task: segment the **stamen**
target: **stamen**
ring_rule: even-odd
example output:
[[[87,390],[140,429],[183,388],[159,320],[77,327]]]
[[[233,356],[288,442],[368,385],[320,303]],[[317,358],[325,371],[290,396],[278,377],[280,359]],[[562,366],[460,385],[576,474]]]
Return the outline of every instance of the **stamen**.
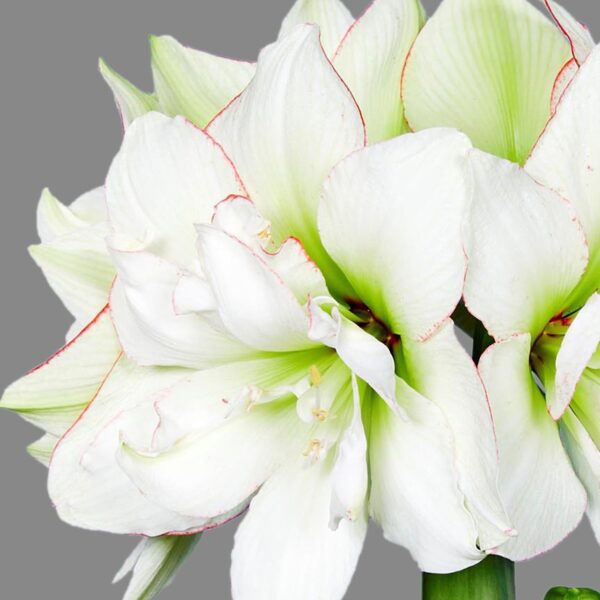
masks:
[[[311,384],[315,386],[319,386],[322,382],[322,376],[319,370],[316,365],[311,365],[309,369],[310,378]]]
[[[321,440],[314,438],[309,441],[309,443],[307,448],[302,455],[310,459],[311,464],[315,463],[319,460],[323,447]]]
[[[329,415],[329,411],[321,408],[316,407],[312,409],[312,414],[315,418],[321,422],[323,422],[327,419]]]

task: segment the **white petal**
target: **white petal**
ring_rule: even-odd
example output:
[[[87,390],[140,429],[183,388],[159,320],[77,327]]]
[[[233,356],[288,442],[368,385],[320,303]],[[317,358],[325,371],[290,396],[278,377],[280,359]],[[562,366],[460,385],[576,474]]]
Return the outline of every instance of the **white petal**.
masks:
[[[544,400],[532,377],[529,366],[530,335],[519,335],[490,347],[481,358],[479,368],[490,399],[495,422],[500,461],[499,487],[501,498],[518,533],[517,537],[508,541],[499,548],[497,553],[515,561],[533,557],[555,546],[578,526],[586,507],[586,494],[575,474],[559,438],[558,427],[547,413]]]
[[[173,302],[174,312],[178,315],[183,315],[195,312],[215,312],[217,308],[214,296],[207,281],[198,275],[188,272],[184,272],[180,277],[173,292]]]
[[[214,205],[229,195],[242,192],[241,184],[232,165],[216,142],[203,132],[181,118],[171,119],[157,113],[151,113],[139,119],[127,129],[121,149],[112,163],[107,179],[106,190],[110,221],[116,234],[132,239],[158,255],[187,268],[196,257],[195,246],[196,236],[194,227],[195,223],[210,222]]]
[[[164,395],[158,406],[162,424],[156,432],[157,449],[135,444],[135,440],[124,446],[119,458],[120,463],[145,496],[183,514],[205,517],[222,514],[237,506],[256,491],[275,470],[304,451],[313,428],[303,423],[296,415],[295,400],[284,388],[281,401],[266,403],[250,403],[232,415],[231,408],[237,394],[245,386],[252,385],[259,393],[291,385],[308,375],[310,366],[314,364],[323,368],[322,361],[331,361],[331,355],[320,351],[292,353],[260,361],[246,361],[196,373]],[[339,376],[347,380],[347,371]],[[128,440],[128,429],[124,435]]]
[[[242,197],[231,197],[217,205],[212,223],[220,229],[242,242],[252,250],[279,276],[301,304],[305,304],[308,296],[316,297],[328,294],[326,283],[320,270],[308,255],[300,242],[295,238],[288,238],[278,248],[271,238],[271,225],[259,214],[251,201]]]
[[[109,257],[104,239],[109,231],[106,219],[106,203],[103,189],[99,188],[85,194],[68,207],[60,203],[48,190],[44,190],[37,209],[37,226],[42,243],[29,248],[31,256],[44,273],[49,284],[81,326],[90,321],[102,308],[107,302],[109,292],[115,273]]]
[[[180,566],[194,548],[200,537],[198,534],[188,536],[165,536],[145,539],[137,546],[120,571],[115,577],[113,584],[132,572],[132,577],[123,600],[149,600],[170,584]]]
[[[319,215],[319,225],[325,247],[340,266],[363,302],[396,333],[421,338],[428,336],[452,313],[461,296],[465,269],[465,261],[461,229],[469,195],[466,157],[470,147],[467,138],[457,132],[438,129],[407,135],[369,147],[348,157],[335,168],[325,184]]]
[[[600,451],[578,419],[571,411],[566,411],[560,423],[560,431],[563,442],[576,472],[587,493],[588,500],[587,515],[598,542],[600,544]]]
[[[148,252],[138,251],[129,252],[113,250],[112,254],[119,273],[111,294],[110,305],[115,326],[121,343],[128,356],[140,365],[177,366],[200,368],[247,356],[254,352],[216,327],[199,313],[177,314],[174,299],[175,291],[180,281],[181,271],[172,264]]]
[[[414,131],[437,126],[455,127],[467,134],[477,148],[519,163],[524,162],[550,116],[550,101],[555,78],[570,58],[569,45],[552,22],[526,0],[444,0],[417,38],[408,58],[402,84],[402,93],[408,123]]]
[[[132,482],[120,467],[116,459],[123,435],[133,443],[149,447],[161,419],[153,406],[173,385],[189,376],[189,371],[181,369],[151,369],[137,367],[121,358],[86,411],[61,440],[55,450],[50,466],[48,485],[49,493],[60,517],[71,525],[116,533],[139,534],[154,536],[174,531],[182,532],[195,531],[226,521],[245,509],[244,503],[213,519],[199,519],[181,515],[149,500]]]
[[[282,279],[254,252],[238,240],[212,226],[198,226],[198,243],[205,273],[213,291],[221,319],[231,334],[248,346],[265,351],[283,351],[304,349],[314,345],[308,338],[308,317],[305,310]]]
[[[168,450],[161,452],[138,452],[124,445],[119,462],[139,489],[143,490],[145,497],[155,500],[174,511],[204,519],[227,512],[255,493],[268,477],[286,462],[302,453],[309,439],[309,428],[298,419],[293,401],[285,401],[277,403],[260,404],[243,413],[225,420],[218,426],[183,439]]]
[[[585,61],[595,45],[594,41],[588,28],[577,20],[564,8],[559,4],[553,0],[543,0],[552,16],[555,21],[569,42],[573,57],[579,67]]]
[[[105,308],[77,337],[39,366],[7,388],[0,403],[1,407],[17,412],[25,419],[55,436],[60,436],[69,428],[94,397],[119,356],[121,351],[107,308]]]
[[[494,429],[486,394],[474,364],[457,339],[452,320],[448,322],[426,342],[402,341],[402,354],[411,383],[419,393],[435,403],[446,417],[454,435],[456,462],[460,488],[464,494],[467,508],[475,520],[479,534],[479,547],[484,550],[490,550],[504,542],[508,536],[513,534],[509,520],[500,501],[497,489],[498,463]]]
[[[364,128],[355,102],[322,51],[317,27],[301,24],[279,41],[263,50],[259,58],[257,74],[243,94],[236,100],[207,128],[223,146],[236,165],[251,197],[262,215],[272,223],[274,240],[278,243],[290,236],[297,237],[331,282],[340,288],[348,285],[323,249],[315,226],[320,187],[328,172],[339,160],[355,149],[364,145]]]
[[[333,59],[334,65],[358,102],[366,124],[369,144],[402,134],[408,129],[404,117],[404,110],[400,95],[400,81],[406,58],[416,36],[422,26],[422,14],[419,0],[375,0],[355,23],[344,38]]]
[[[247,86],[255,71],[255,64],[224,58],[183,46],[170,36],[150,36],[150,45],[152,56],[152,70],[156,93],[162,112],[171,116],[182,115],[201,128],[205,127],[210,120]]]
[[[50,433],[46,433],[39,439],[27,446],[27,451],[32,457],[45,466],[48,467],[55,448],[59,440],[59,437]]]
[[[309,467],[297,462],[282,470],[269,479],[254,499],[249,512],[237,531],[232,559],[232,596],[234,600],[259,600],[274,599],[299,600],[314,599],[341,600],[351,580],[365,539],[367,524],[364,511],[355,522],[343,521],[335,532],[328,527],[331,489],[331,461],[321,461]]]
[[[590,250],[590,265],[586,274],[569,301],[578,309],[597,288],[600,270],[600,204],[597,200],[600,186],[600,116],[594,108],[600,104],[600,48],[596,48],[582,67],[564,95],[553,118],[540,138],[525,167],[528,173],[542,184],[556,191],[572,204],[585,232]]]
[[[102,76],[112,91],[122,122],[124,128],[126,128],[137,118],[151,111],[158,110],[158,102],[156,96],[151,94],[146,93],[140,90],[112,69],[100,58],[99,65],[99,69]]]
[[[372,414],[369,456],[371,477],[370,507],[371,515],[381,524],[386,539],[406,547],[423,571],[443,573],[465,569],[486,557],[476,546],[477,532],[474,521],[465,507],[465,499],[459,488],[459,477],[455,464],[454,441],[446,419],[438,408],[399,379],[399,400],[410,419],[405,422],[386,408],[382,401],[375,401]]]
[[[354,407],[352,420],[349,426],[344,432],[338,444],[335,462],[332,472],[332,489],[330,527],[337,529],[342,520],[346,519],[352,522],[363,516],[368,487],[367,442],[361,415],[359,388],[354,374],[352,378],[353,400]]]
[[[330,347],[335,348],[339,357],[352,371],[371,386],[394,410],[398,409],[396,402],[396,382],[394,360],[388,348],[381,342],[354,323],[340,314],[339,310],[331,298],[319,298],[310,301],[311,323],[309,334],[312,340],[317,340]],[[334,304],[330,314],[322,308],[320,304]]]
[[[556,421],[560,418],[568,406],[573,396],[576,387],[585,369],[596,350],[600,341],[600,297],[596,292],[590,298],[586,304],[579,312],[569,327],[559,350],[556,361],[556,371],[553,402],[548,408],[551,415]]]
[[[569,205],[555,193],[537,184],[518,165],[474,150],[471,157],[475,188],[469,223],[469,235],[466,246],[469,262],[464,294],[466,303],[471,313],[486,324],[486,328],[497,340],[504,339],[515,333],[530,333],[534,340],[549,321],[567,308],[567,297],[577,283],[587,264],[587,249],[583,233]]]
[[[321,43],[326,54],[331,57],[345,34],[354,21],[350,12],[340,0],[297,0],[283,21],[279,33],[279,38],[285,37],[298,25],[306,23],[313,23],[319,26],[321,37]]]

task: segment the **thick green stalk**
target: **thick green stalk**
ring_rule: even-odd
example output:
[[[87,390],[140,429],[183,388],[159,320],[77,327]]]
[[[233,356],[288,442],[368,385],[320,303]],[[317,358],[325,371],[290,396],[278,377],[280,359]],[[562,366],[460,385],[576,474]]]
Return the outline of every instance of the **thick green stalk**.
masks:
[[[422,579],[422,600],[515,600],[514,563],[501,557],[495,556],[490,556],[478,564],[463,571],[444,575],[424,573]]]

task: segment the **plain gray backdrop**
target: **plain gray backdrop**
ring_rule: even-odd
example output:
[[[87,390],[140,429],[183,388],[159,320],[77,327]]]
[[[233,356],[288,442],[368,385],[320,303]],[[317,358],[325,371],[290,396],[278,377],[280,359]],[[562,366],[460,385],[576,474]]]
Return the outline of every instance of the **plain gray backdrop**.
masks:
[[[36,241],[35,210],[41,188],[48,186],[64,203],[102,183],[110,161],[120,145],[121,131],[112,97],[97,71],[97,58],[102,55],[113,67],[145,89],[151,89],[147,34],[171,34],[187,45],[226,56],[254,59],[261,47],[273,40],[292,0],[217,0],[213,1],[165,0],[9,0],[0,10],[0,178],[1,189],[0,250],[2,281],[0,388],[4,387],[59,347],[71,319],[26,253],[26,245]],[[138,540],[73,529],[58,520],[46,496],[46,470],[27,455],[24,447],[39,436],[37,431],[13,415],[1,413],[0,422],[0,600],[118,600],[126,586],[111,586],[111,578]],[[566,542],[548,554],[518,566],[518,599],[539,600],[551,585],[600,586],[600,552],[586,522]],[[407,552],[384,541],[375,525],[371,527],[361,560],[348,595],[348,600],[413,600],[420,595],[420,574]],[[235,523],[206,534],[172,585],[160,597],[173,600],[225,600],[230,599],[228,569]],[[600,3],[596,0],[563,0],[576,15],[600,35]],[[348,0],[349,9],[359,15],[367,0]],[[438,0],[429,0],[425,5],[430,15]]]

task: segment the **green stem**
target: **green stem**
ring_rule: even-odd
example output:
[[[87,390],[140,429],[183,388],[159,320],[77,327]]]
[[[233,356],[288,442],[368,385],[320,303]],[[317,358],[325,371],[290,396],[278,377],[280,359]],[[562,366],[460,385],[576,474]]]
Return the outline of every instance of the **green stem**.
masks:
[[[422,579],[422,600],[515,600],[514,563],[504,558],[496,556],[488,556],[485,560],[474,566],[462,571],[445,575],[424,573]]]

